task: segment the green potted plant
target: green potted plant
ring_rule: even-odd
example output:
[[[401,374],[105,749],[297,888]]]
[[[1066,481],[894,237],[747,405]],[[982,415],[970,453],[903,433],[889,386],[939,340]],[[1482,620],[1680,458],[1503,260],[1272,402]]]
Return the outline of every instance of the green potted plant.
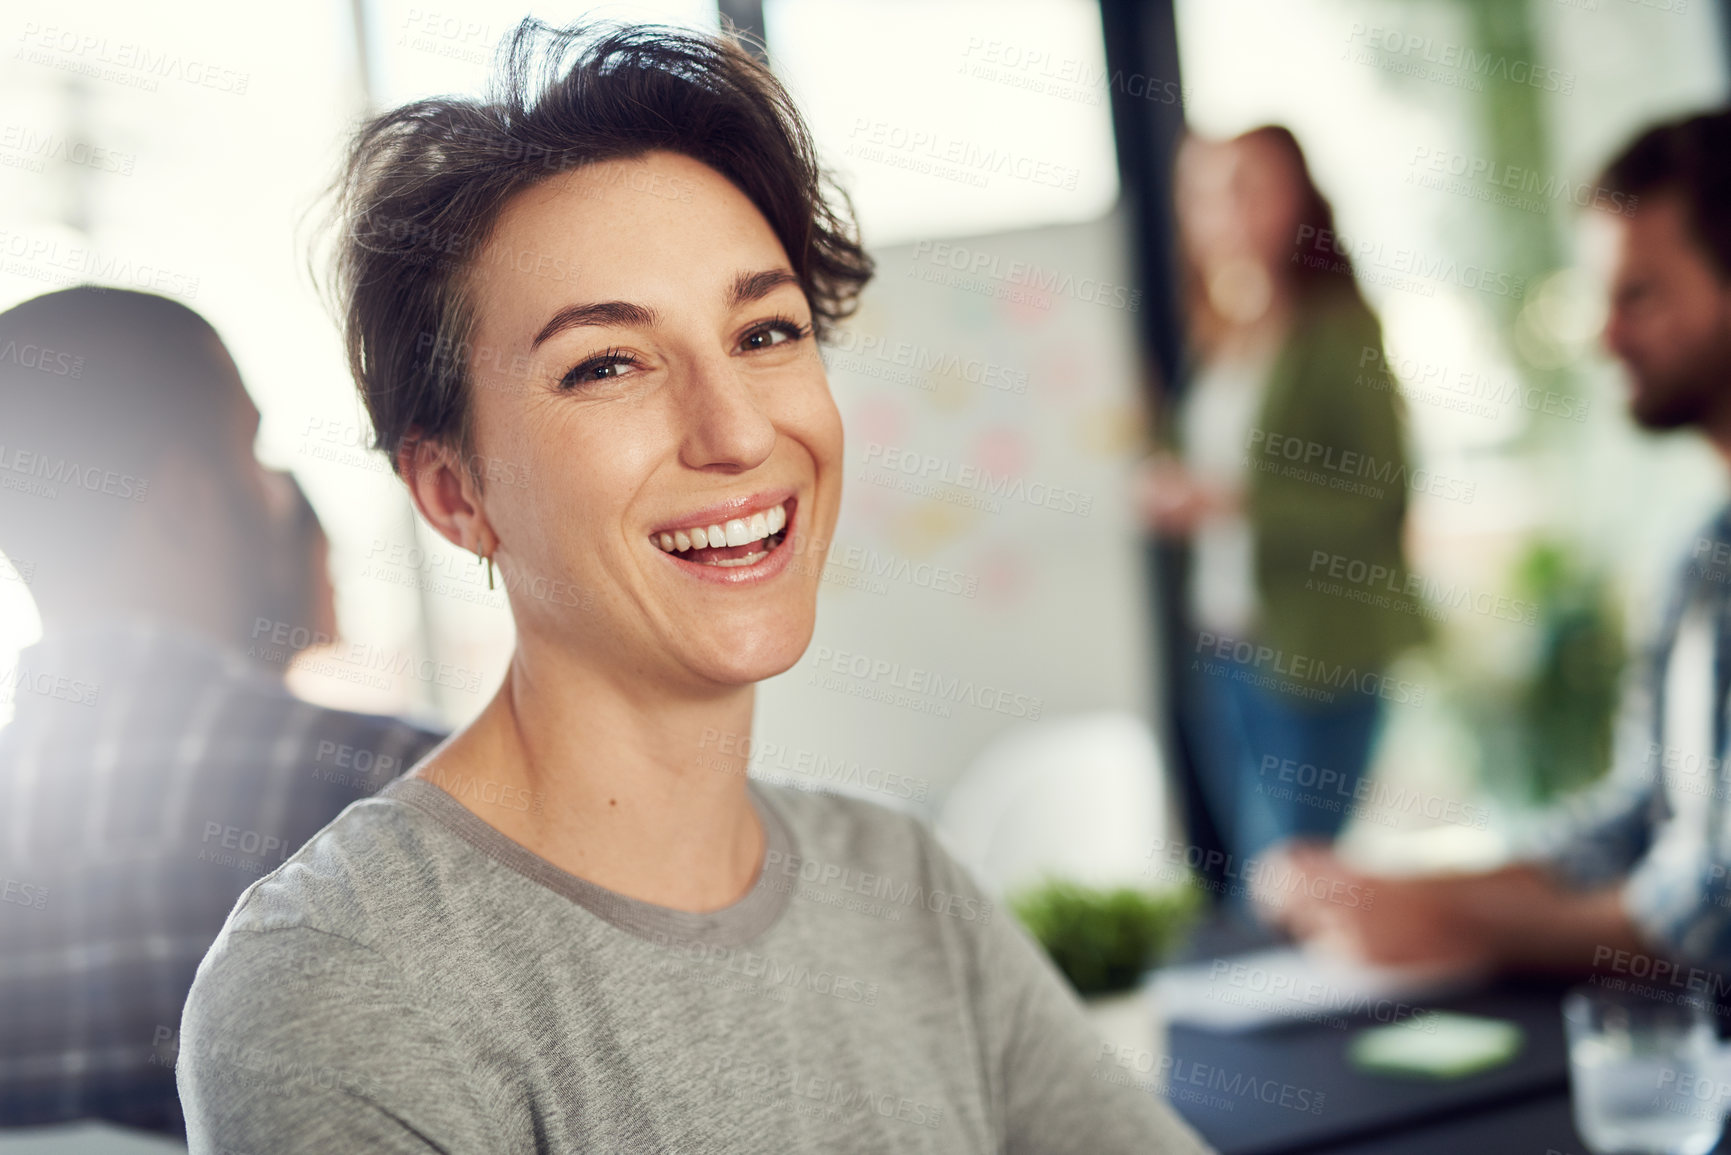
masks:
[[[1128,886],[1097,888],[1055,877],[1008,896],[1009,906],[1081,996],[1089,1018],[1102,1041],[1150,1055],[1149,1063],[1164,1051],[1164,1023],[1158,1007],[1140,988],[1145,974],[1179,942],[1201,906],[1199,890],[1188,883],[1177,888],[1157,891]]]
[[[1157,892],[1135,887],[1097,888],[1062,879],[1050,878],[1010,896],[1011,910],[1039,942],[1079,994],[1086,997],[1119,993],[1137,988],[1146,972],[1178,942],[1199,908],[1199,893],[1191,885]]]
[[[1530,638],[1516,669],[1482,669],[1472,653],[1454,649],[1447,657],[1456,702],[1477,747],[1481,778],[1493,794],[1516,808],[1544,807],[1599,778],[1609,765],[1620,674],[1626,659],[1622,621],[1607,577],[1580,550],[1555,539],[1531,542],[1521,557],[1510,584],[1512,595],[1537,608]]]

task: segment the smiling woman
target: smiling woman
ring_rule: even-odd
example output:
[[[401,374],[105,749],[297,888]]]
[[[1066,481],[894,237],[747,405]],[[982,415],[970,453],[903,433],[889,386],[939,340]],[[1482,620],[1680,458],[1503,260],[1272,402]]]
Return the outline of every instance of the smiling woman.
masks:
[[[872,272],[840,199],[820,174],[804,127],[774,78],[733,42],[657,28],[551,29],[529,22],[514,33],[498,93],[488,102],[432,101],[401,108],[362,129],[338,193],[343,232],[337,283],[355,376],[384,448],[430,526],[499,568],[517,628],[517,647],[498,693],[476,720],[375,797],[356,803],[240,899],[198,973],[183,1021],[177,1071],[193,1149],[450,1151],[1199,1151],[1195,1137],[1126,1072],[1142,1057],[1103,1054],[1065,983],[1022,930],[1000,916],[916,820],[860,801],[759,785],[746,775],[755,683],[792,667],[812,638],[822,547],[838,518],[843,434],[816,344]],[[499,462],[533,485],[486,485]]]

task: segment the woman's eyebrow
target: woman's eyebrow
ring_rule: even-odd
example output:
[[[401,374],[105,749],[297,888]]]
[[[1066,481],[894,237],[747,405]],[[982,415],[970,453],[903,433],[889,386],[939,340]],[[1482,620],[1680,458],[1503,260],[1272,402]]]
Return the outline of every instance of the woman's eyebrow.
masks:
[[[785,285],[799,286],[799,282],[790,269],[777,268],[753,273],[743,272],[737,275],[729,293],[728,302],[729,309],[762,299],[775,290]]]
[[[659,314],[652,308],[624,301],[612,301],[566,306],[553,315],[531,342],[531,351],[554,335],[568,328],[584,326],[652,327],[659,321]]]
[[[531,342],[531,351],[564,329],[585,326],[652,327],[659,322],[659,315],[653,308],[623,301],[611,301],[567,306],[553,315]],[[786,267],[755,272],[740,272],[729,289],[727,308],[731,309],[759,300],[785,285],[799,286],[798,278]]]

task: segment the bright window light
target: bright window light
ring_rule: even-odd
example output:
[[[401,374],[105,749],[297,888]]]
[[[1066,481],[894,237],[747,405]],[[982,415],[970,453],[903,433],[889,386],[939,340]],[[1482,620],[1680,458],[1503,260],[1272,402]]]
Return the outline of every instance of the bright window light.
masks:
[[[867,245],[876,246],[936,236],[968,235],[1096,219],[1116,202],[1118,182],[1102,36],[1096,3],[1087,0],[770,0],[764,6],[772,62],[811,124],[824,162],[837,171],[856,204]]]

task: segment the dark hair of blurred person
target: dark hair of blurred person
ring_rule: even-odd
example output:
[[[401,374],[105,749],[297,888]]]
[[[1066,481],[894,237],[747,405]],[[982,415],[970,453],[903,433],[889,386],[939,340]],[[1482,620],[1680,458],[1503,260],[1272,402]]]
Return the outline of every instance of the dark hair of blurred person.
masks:
[[[1723,112],[1699,115],[1657,127],[1644,134],[1608,166],[1598,182],[1609,192],[1635,199],[1635,210],[1619,219],[1623,226],[1620,268],[1611,295],[1605,342],[1627,369],[1631,416],[1644,427],[1657,430],[1697,426],[1723,447],[1731,447],[1731,316],[1725,291],[1731,284],[1731,115]]]
[[[210,325],[182,303],[139,292],[83,286],[39,296],[0,314],[0,548],[26,582],[42,621],[42,636],[0,680],[15,717],[0,733],[0,1009],[0,1126],[44,1124],[90,1116],[177,1135],[184,1132],[172,1071],[174,1032],[197,963],[242,889],[352,802],[388,779],[339,771],[332,750],[366,751],[369,766],[404,770],[435,738],[399,721],[314,707],[289,695],[282,676],[295,642],[335,633],[318,519],[292,479],[261,468],[251,450],[259,418],[230,355]]]
[[[1381,679],[1390,660],[1425,633],[1410,595],[1394,591],[1378,606],[1339,596],[1316,571],[1317,559],[1401,575],[1408,464],[1400,398],[1385,372],[1381,326],[1356,287],[1350,257],[1335,235],[1333,209],[1312,178],[1298,142],[1284,126],[1262,126],[1225,142],[1192,137],[1182,145],[1174,191],[1189,322],[1189,367],[1176,411],[1157,433],[1164,444],[1140,476],[1139,498],[1148,528],[1187,546],[1185,605],[1196,649],[1188,683],[1178,688],[1185,741],[1198,765],[1206,799],[1228,848],[1241,861],[1284,836],[1330,838],[1340,829],[1371,756],[1382,710]],[[1302,768],[1333,783],[1328,790],[1283,789],[1268,766]],[[1246,664],[1243,652],[1276,656]]]
[[[1375,910],[1330,910],[1300,894],[1267,903],[1277,922],[1372,962],[1583,972],[1641,955],[1679,960],[1691,968],[1691,988],[1723,993],[1731,979],[1731,827],[1725,811],[1731,788],[1725,708],[1731,689],[1731,505],[1726,505],[1685,544],[1655,632],[1628,674],[1610,767],[1603,781],[1569,802],[1503,869],[1438,876],[1380,877],[1355,869],[1324,848],[1295,842],[1284,856],[1290,869],[1376,890]],[[1644,131],[1605,168],[1587,225],[1609,230],[1611,269],[1603,342],[1624,368],[1632,420],[1647,430],[1696,430],[1731,465],[1731,108],[1659,124]]]
[[[185,624],[217,639],[242,643],[252,623],[245,602],[276,569],[267,555],[273,511],[268,476],[252,457],[259,415],[239,382],[238,371],[213,329],[193,311],[169,299],[140,293],[84,287],[40,296],[7,313],[0,366],[7,379],[4,428],[8,451],[0,548],[32,564],[34,601],[49,630],[98,615],[139,611]]]

